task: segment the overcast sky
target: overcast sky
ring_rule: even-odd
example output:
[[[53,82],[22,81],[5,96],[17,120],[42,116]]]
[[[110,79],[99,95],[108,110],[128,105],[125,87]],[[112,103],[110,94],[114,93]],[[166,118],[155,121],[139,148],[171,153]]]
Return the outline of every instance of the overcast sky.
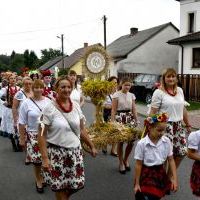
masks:
[[[70,54],[75,50],[83,46],[84,41],[90,44],[99,43],[103,43],[103,23],[101,19],[103,15],[107,15],[107,42],[108,44],[122,35],[128,34],[131,27],[136,27],[140,30],[163,24],[171,21],[176,26],[179,28],[179,23],[180,3],[174,0],[0,0],[0,54],[6,54],[10,55],[13,49],[14,50],[19,53],[23,53],[25,49],[34,50],[40,57],[40,49],[49,48],[61,49],[61,42],[57,35],[64,34],[64,49],[66,54]]]

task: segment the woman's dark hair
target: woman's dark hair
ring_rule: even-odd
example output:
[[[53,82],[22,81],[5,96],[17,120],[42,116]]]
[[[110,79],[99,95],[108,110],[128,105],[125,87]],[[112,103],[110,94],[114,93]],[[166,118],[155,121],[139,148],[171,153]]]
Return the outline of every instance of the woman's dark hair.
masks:
[[[117,81],[117,83],[119,83],[118,78],[114,76],[112,76],[108,78],[109,83],[110,82],[116,79]]]
[[[77,78],[77,74],[76,71],[72,70],[71,69],[68,73],[69,77],[71,75],[75,75]],[[76,90],[77,88],[77,82],[78,82],[76,78],[75,85]],[[72,88],[73,88],[73,87],[72,86]]]
[[[128,82],[132,83],[131,79],[129,77],[126,77],[122,78],[122,80],[120,82],[121,85],[127,82]]]
[[[30,77],[33,81],[34,79],[32,78],[36,75],[37,79],[39,79],[39,74],[36,73],[36,74],[31,74]]]

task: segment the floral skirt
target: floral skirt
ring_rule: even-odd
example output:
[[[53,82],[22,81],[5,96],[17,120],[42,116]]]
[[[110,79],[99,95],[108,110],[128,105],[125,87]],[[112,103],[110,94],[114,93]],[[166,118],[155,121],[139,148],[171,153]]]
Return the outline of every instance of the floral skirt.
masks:
[[[52,170],[49,172],[43,172],[44,181],[49,185],[51,186],[52,191],[68,190],[71,193],[73,193],[84,187],[85,177],[84,170],[83,157],[80,146],[76,148],[66,148],[50,144],[49,143],[48,148],[48,154]]]
[[[24,163],[28,164],[32,163],[36,165],[41,165],[42,161],[41,156],[39,149],[37,138],[38,133],[36,132],[27,132],[26,149],[26,162]]]
[[[199,196],[200,198],[200,161],[195,161],[193,165],[190,179],[190,185],[194,195]]]
[[[169,179],[163,166],[164,165],[153,166],[149,167],[144,165],[143,164],[141,173],[140,182],[141,192],[148,195],[148,194],[153,196],[161,198],[164,196],[165,196],[166,192],[170,190],[171,184],[171,183]]]
[[[132,128],[135,128],[136,127],[136,123],[133,115],[130,110],[120,110],[122,111],[117,111],[116,117],[115,118],[117,122],[122,123]]]
[[[173,155],[176,157],[182,157],[186,155],[187,148],[186,137],[186,132],[182,125],[182,122],[180,121],[178,122],[168,122],[166,130],[166,136],[169,138],[173,145]]]

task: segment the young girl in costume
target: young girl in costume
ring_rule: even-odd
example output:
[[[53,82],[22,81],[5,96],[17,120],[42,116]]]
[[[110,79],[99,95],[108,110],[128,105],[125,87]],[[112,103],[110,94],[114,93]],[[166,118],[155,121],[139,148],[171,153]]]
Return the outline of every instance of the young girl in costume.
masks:
[[[192,169],[190,180],[190,184],[193,194],[199,197],[200,197],[200,130],[190,133],[190,134],[188,138],[188,151],[187,155],[190,159],[194,160],[194,163]]]
[[[158,200],[165,196],[166,192],[170,190],[177,191],[177,176],[175,164],[173,157],[173,152],[172,145],[169,139],[164,135],[168,120],[168,116],[165,112],[161,114],[157,114],[149,116],[145,119],[144,124],[146,128],[146,136],[140,140],[137,144],[135,151],[135,155],[134,157],[136,161],[135,168],[135,182],[134,191],[136,195],[136,200],[139,199]],[[170,181],[168,177],[164,168],[164,164],[166,160],[169,162],[169,166],[171,169],[173,177],[173,180]]]

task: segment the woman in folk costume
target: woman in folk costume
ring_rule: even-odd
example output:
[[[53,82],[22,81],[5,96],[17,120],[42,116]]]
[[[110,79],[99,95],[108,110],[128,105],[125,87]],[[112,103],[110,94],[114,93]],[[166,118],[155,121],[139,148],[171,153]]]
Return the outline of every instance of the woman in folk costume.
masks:
[[[18,141],[15,137],[17,133],[15,129],[14,128],[14,122],[13,120],[12,107],[14,95],[21,89],[17,86],[16,85],[16,75],[12,74],[11,73],[9,77],[8,75],[8,86],[4,88],[2,88],[1,92],[0,97],[5,97],[4,110],[2,117],[1,127],[1,131],[10,138],[12,145],[14,151],[18,151],[17,145],[18,147]]]
[[[130,93],[129,91],[131,87],[131,80],[128,78],[124,78],[121,82],[122,89],[114,93],[112,97],[112,103],[111,120],[112,122],[116,121],[120,123],[122,123],[130,127],[136,127],[139,122],[137,116],[135,101],[136,98],[134,94]],[[126,171],[130,171],[129,157],[131,153],[133,146],[133,141],[128,143],[124,153],[123,147],[123,143],[118,143],[118,147],[117,151],[119,160],[119,171],[122,175],[126,173]]]
[[[27,98],[31,97],[33,95],[32,90],[32,79],[29,77],[24,77],[22,80],[22,87],[15,95],[13,99],[12,111],[13,115],[14,123],[15,132],[18,133],[18,123],[19,113],[20,107],[23,101]],[[18,147],[17,145],[17,149],[20,151],[22,151],[22,150],[19,145]],[[16,137],[18,141],[19,135],[20,134],[16,134]]]
[[[177,179],[176,168],[175,163],[173,157],[173,148],[172,144],[168,138],[164,134],[167,126],[168,116],[165,112],[161,114],[157,114],[149,116],[145,119],[144,123],[146,130],[146,136],[139,141],[136,146],[135,151],[135,155],[134,157],[136,161],[135,166],[135,179],[134,177],[135,182],[134,189],[136,200],[158,200],[162,198],[170,189],[176,191],[177,189]],[[173,180],[170,180],[164,168],[164,164],[166,160],[169,162],[169,166],[171,170],[173,176]]]
[[[39,151],[38,143],[37,139],[38,133],[38,128],[41,114],[42,114],[43,109],[50,101],[50,99],[46,97],[42,96],[42,94],[44,87],[44,83],[40,80],[35,80],[33,83],[32,88],[33,92],[33,96],[24,100],[21,106],[19,114],[19,126],[20,140],[20,144],[24,149],[26,145],[26,164],[28,164],[32,163],[34,166],[34,171],[36,187],[36,191],[39,193],[43,193],[43,184],[42,186],[43,180],[41,174],[41,155]]]
[[[38,135],[39,146],[42,157],[42,161],[43,169],[45,170],[44,175],[44,179],[46,183],[50,184],[51,188],[56,194],[56,200],[69,200],[72,194],[83,188],[85,180],[83,158],[81,148],[80,138],[90,147],[92,156],[96,156],[96,150],[93,144],[89,138],[86,132],[84,125],[84,117],[81,110],[80,105],[76,102],[70,99],[70,95],[73,87],[73,85],[69,78],[65,76],[60,76],[55,83],[55,87],[57,94],[56,100],[53,100],[44,108],[42,117],[41,118],[41,126],[40,131]]]
[[[52,74],[50,70],[43,70],[42,72],[41,70],[42,77],[43,83],[44,81],[44,91],[42,95],[49,98],[50,99],[54,99],[55,97],[55,92],[53,92],[51,82],[52,81],[51,74]]]
[[[33,82],[31,78],[29,77],[24,77],[22,81],[22,87],[15,95],[13,101],[12,109],[14,122],[14,126],[17,127],[18,123],[19,114],[19,110],[22,103],[26,98],[32,97],[33,93],[32,92],[32,84]]]
[[[170,139],[173,145],[173,153],[176,166],[177,169],[185,156],[186,154],[187,149],[186,138],[186,132],[190,132],[191,131],[191,127],[188,116],[186,108],[185,109],[186,102],[185,102],[183,90],[179,87],[176,85],[178,84],[177,75],[176,71],[172,68],[167,68],[169,69],[164,70],[161,78],[161,87],[155,91],[152,98],[150,114],[152,114],[164,112],[168,113],[169,116],[169,120],[167,124],[166,132],[166,136]],[[182,126],[184,121],[186,127]],[[171,176],[170,172],[169,170],[169,175]]]

